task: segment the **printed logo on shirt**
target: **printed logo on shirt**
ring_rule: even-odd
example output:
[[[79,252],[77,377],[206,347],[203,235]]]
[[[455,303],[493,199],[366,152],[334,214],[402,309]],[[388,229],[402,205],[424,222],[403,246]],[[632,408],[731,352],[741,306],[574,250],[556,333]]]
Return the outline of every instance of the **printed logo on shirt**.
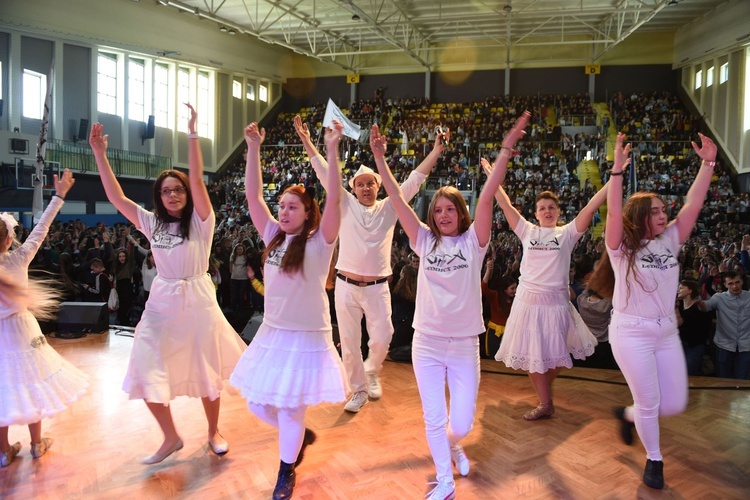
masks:
[[[467,259],[462,254],[461,250],[459,250],[454,254],[448,254],[444,253],[438,254],[429,254],[425,260],[427,265],[423,268],[427,271],[445,272],[454,271],[459,269],[468,268]]]
[[[560,244],[558,236],[553,236],[552,238],[546,241],[542,239],[531,239],[529,242],[529,250],[560,251]]]
[[[151,246],[152,248],[156,248],[170,250],[183,244],[185,240],[183,236],[178,234],[171,234],[164,231],[160,231],[152,235]]]
[[[282,247],[278,247],[271,251],[268,255],[265,261],[265,264],[275,266],[281,268],[281,263],[286,252],[286,247],[280,248]]]
[[[645,254],[640,257],[641,267],[643,269],[657,269],[661,271],[673,268],[680,265],[679,263],[673,254],[668,249],[666,253],[660,254],[650,253],[652,254]]]

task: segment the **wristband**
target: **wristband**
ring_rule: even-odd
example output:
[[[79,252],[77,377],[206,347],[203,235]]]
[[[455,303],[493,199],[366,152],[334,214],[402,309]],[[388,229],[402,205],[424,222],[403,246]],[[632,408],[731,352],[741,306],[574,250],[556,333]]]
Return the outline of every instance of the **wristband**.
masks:
[[[624,172],[622,171],[616,172],[608,171],[609,175],[612,176],[622,176]]]
[[[62,196],[59,196],[61,195],[55,193],[55,194],[52,195],[52,197],[57,197],[64,201],[66,199]]]
[[[188,139],[198,139],[199,137],[200,136],[196,133],[188,133],[187,136]]]
[[[707,166],[712,168],[716,165],[716,161],[714,160],[712,161],[702,160],[702,163]]]
[[[501,145],[500,150],[505,149],[509,151],[510,152],[512,152],[513,147],[509,147]]]

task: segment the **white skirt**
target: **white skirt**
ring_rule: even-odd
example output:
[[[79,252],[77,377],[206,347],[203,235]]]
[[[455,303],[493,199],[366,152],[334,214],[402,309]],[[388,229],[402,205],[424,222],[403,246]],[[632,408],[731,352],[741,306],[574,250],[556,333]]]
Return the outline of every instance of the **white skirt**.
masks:
[[[245,348],[245,343],[226,320],[217,303],[213,283],[207,274],[183,280],[166,280],[157,276],[152,284],[151,292],[141,319],[136,328],[134,342],[123,389],[129,393],[130,399],[144,399],[149,402],[166,404],[176,396],[205,397],[215,401],[223,388],[223,381],[229,378]]]
[[[577,359],[584,359],[593,353],[598,340],[591,333],[570,301],[567,291],[532,292],[519,285],[505,329],[502,342],[495,358],[510,368],[531,372],[542,373],[558,367],[572,368],[571,354]]]
[[[229,380],[231,384],[240,390],[243,397],[250,403],[273,406],[279,408],[293,408],[305,405],[309,406],[321,403],[336,403],[345,401],[351,391],[343,364],[333,344],[331,331],[299,331],[274,328],[263,323],[237,365]]]
[[[85,392],[88,386],[87,376],[59,355],[47,342],[34,316],[27,310],[4,319],[0,320],[0,426],[23,425],[34,423],[51,416],[65,409]]]

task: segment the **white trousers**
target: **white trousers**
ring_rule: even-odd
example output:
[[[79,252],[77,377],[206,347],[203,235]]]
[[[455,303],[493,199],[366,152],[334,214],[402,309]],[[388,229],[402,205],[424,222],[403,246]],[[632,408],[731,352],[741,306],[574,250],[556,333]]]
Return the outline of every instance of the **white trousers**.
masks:
[[[609,339],[614,356],[628,384],[634,399],[634,421],[636,429],[650,460],[662,460],[659,442],[660,433],[658,416],[669,416],[683,412],[687,404],[688,390],[687,367],[675,317],[665,317],[657,319],[642,318],[614,311],[612,316],[609,328]]]
[[[388,282],[364,287],[354,285],[337,278],[335,290],[335,305],[341,343],[343,363],[353,392],[365,391],[366,385],[366,375],[379,373],[388,351],[394,329],[391,320],[391,299]],[[369,338],[369,354],[367,360],[363,362],[361,348],[361,322],[364,314]]]
[[[415,331],[412,347],[412,361],[422,405],[427,439],[436,469],[437,480],[453,478],[450,449],[469,433],[473,426],[480,375],[479,346],[478,336],[449,338],[430,336]],[[446,379],[450,397],[450,413],[447,408],[445,387]]]
[[[306,405],[293,408],[279,408],[269,405],[261,405],[253,403],[248,403],[249,409],[259,418],[263,421],[277,428],[279,432],[279,441],[280,459],[287,464],[295,464],[304,439]]]

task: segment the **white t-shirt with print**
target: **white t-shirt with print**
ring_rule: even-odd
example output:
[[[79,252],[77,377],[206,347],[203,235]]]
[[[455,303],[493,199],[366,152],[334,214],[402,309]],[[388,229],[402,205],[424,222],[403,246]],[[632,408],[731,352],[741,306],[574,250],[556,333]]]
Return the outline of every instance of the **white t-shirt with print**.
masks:
[[[630,274],[626,276],[628,263],[626,256],[621,247],[615,250],[607,248],[615,277],[615,286],[613,300],[613,310],[640,317],[647,318],[674,317],[675,300],[679,283],[679,274],[680,268],[678,257],[680,248],[678,227],[673,222],[659,237],[648,241],[646,245],[637,251],[633,268]]]
[[[514,230],[521,241],[523,246],[523,256],[521,262],[519,283],[523,285],[525,289],[532,291],[567,290],[569,285],[569,270],[572,250],[583,233],[578,231],[574,222],[551,228],[545,228],[531,223],[521,216]]]
[[[488,246],[480,247],[473,223],[465,233],[455,237],[443,236],[437,247],[433,250],[436,239],[427,226],[420,224],[416,244],[411,247],[420,258],[420,266],[418,274],[416,305],[413,327],[417,332],[442,337],[468,337],[477,335],[484,330],[481,294],[481,266]]]
[[[267,256],[264,266],[264,283],[265,287],[264,304],[264,322],[273,327],[290,330],[315,331],[331,330],[329,303],[325,290],[325,286],[335,242],[328,244],[319,229],[308,239],[305,250],[303,271],[290,274],[281,272],[280,263],[294,235],[287,235],[283,243]],[[267,246],[280,230],[277,221],[268,221],[262,240]]]

